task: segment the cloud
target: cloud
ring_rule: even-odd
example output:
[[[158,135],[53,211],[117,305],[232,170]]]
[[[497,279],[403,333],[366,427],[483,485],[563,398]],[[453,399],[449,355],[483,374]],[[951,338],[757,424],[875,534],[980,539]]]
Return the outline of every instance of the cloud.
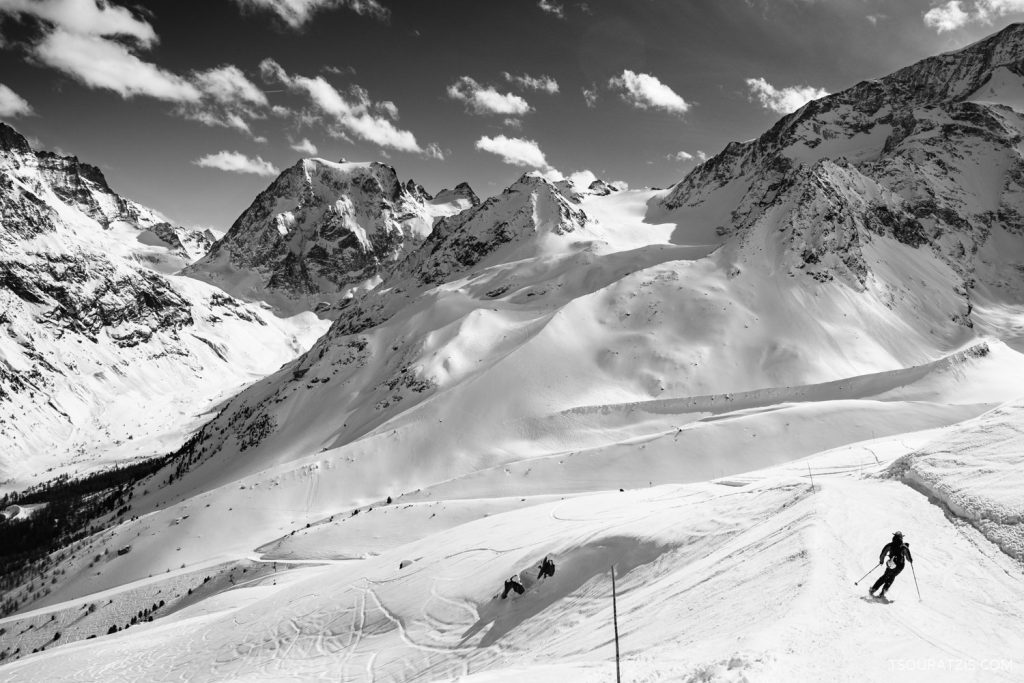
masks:
[[[304,138],[299,142],[290,145],[292,149],[301,153],[307,156],[313,156],[317,154],[318,150],[315,144],[313,144],[308,138]]]
[[[430,158],[443,161],[447,156],[437,143],[429,143],[424,150],[424,155]]]
[[[268,101],[265,94],[256,85],[252,83],[238,67],[231,65],[226,65],[193,74],[193,82],[198,88],[218,102],[225,104],[231,104],[240,103],[259,106],[268,106]]]
[[[565,19],[565,10],[563,5],[553,0],[539,0],[538,7],[545,12],[553,15],[560,19]]]
[[[260,71],[265,79],[281,83],[290,90],[307,95],[315,107],[338,125],[327,130],[333,135],[340,137],[350,134],[383,147],[409,152],[424,153],[412,132],[397,128],[390,119],[370,112],[380,106],[396,119],[399,111],[393,102],[385,102],[374,105],[365,89],[354,85],[345,96],[320,76],[310,77],[289,74],[274,60],[267,58],[260,65]]]
[[[752,94],[760,102],[762,106],[779,114],[787,114],[798,110],[808,102],[829,95],[828,91],[810,86],[792,86],[779,89],[770,84],[763,78],[748,78],[746,82]]]
[[[531,111],[530,105],[521,97],[512,93],[502,94],[491,86],[485,87],[480,84],[469,76],[463,76],[447,88],[448,97],[465,103],[469,111],[476,114],[491,114],[511,116],[521,116]]]
[[[3,0],[0,4],[0,14],[32,17],[45,25],[42,38],[29,52],[42,63],[65,73],[89,87],[110,90],[124,97],[145,96],[172,102],[194,102],[200,100],[201,92],[186,79],[139,58],[135,53],[136,49],[152,47],[158,40],[151,25],[123,7],[93,0]]]
[[[944,4],[932,8],[923,15],[924,24],[940,33],[956,30],[970,23],[981,23],[990,24],[995,20],[1012,13],[1024,13],[1024,0],[975,0],[969,4],[960,0],[950,0]]]
[[[33,110],[27,101],[4,84],[0,84],[0,118],[10,118],[22,116],[30,116],[34,114]]]
[[[492,137],[482,136],[475,144],[475,148],[495,154],[501,157],[505,163],[513,165],[547,170],[551,168],[544,155],[535,141],[518,138],[510,138],[503,135]]]
[[[368,16],[383,21],[388,21],[391,12],[377,0],[234,0],[245,9],[267,10],[273,12],[289,26],[294,29],[300,29],[319,11],[337,8],[346,8],[360,15]]]
[[[610,78],[609,86],[620,91],[621,98],[636,107],[642,109],[660,109],[675,114],[681,115],[686,113],[691,106],[668,86],[652,75],[624,70],[621,76]]]
[[[93,0],[3,0],[0,4],[0,13],[30,16],[71,33],[82,35],[105,36],[123,36],[133,38],[145,47],[153,45],[157,40],[156,33],[149,23],[137,17],[129,10],[123,7]]]
[[[393,101],[383,101],[376,104],[375,107],[378,111],[384,113],[393,120],[397,121],[399,118],[399,112],[397,106]]]
[[[251,158],[239,152],[220,151],[214,154],[209,154],[191,162],[200,167],[213,168],[228,172],[243,174],[253,174],[261,176],[273,176],[279,174],[279,169],[271,163],[264,160],[260,157]]]
[[[598,91],[597,91],[596,85],[589,88],[582,88],[582,93],[585,101],[588,108],[595,108],[598,97]]]
[[[698,149],[695,153],[690,153],[686,151],[681,151],[665,156],[669,160],[687,162],[696,159],[700,162],[704,162],[707,158],[706,153]]]
[[[924,14],[923,20],[926,26],[933,28],[939,33],[955,30],[971,21],[971,16],[963,11],[961,3],[957,0],[951,0],[944,5],[934,7]]]
[[[555,79],[546,75],[535,77],[525,74],[516,76],[504,71],[503,74],[504,78],[508,81],[516,84],[523,88],[533,90],[543,91],[549,94],[557,94],[560,90],[559,85]]]
[[[98,36],[72,33],[57,28],[45,37],[33,50],[33,54],[42,62],[71,76],[90,87],[110,90],[126,98],[141,95],[172,102],[196,102],[202,97],[200,91],[185,79],[138,58],[121,43]]]

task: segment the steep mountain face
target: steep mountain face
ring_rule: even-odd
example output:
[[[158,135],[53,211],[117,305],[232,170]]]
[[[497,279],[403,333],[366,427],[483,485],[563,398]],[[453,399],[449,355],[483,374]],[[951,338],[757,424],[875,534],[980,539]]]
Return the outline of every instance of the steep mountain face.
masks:
[[[218,285],[239,297],[266,301],[286,311],[315,309],[326,316],[334,304],[350,295],[353,290],[372,286],[379,273],[417,247],[430,232],[435,219],[461,211],[478,201],[470,188],[442,193],[436,199],[411,180],[402,186],[394,169],[381,163],[334,163],[321,159],[304,159],[282,173],[250,206],[205,257],[186,271],[189,275]]]
[[[887,266],[873,260],[873,251],[888,240],[934,256],[938,263],[956,273],[953,280],[941,283],[940,298],[956,298],[953,308],[943,307],[944,317],[968,329],[972,324],[972,300],[991,297],[1017,299],[1024,293],[1018,278],[1006,278],[1007,269],[1019,268],[1019,250],[1006,252],[1006,242],[1016,242],[1024,230],[1024,163],[1021,158],[1024,58],[1024,26],[1018,24],[960,51],[929,58],[881,79],[863,82],[846,91],[817,100],[779,121],[770,131],[749,143],[734,143],[697,168],[671,190],[662,206],[702,217],[747,246],[760,245],[767,230],[780,230],[780,265],[786,272],[823,281],[837,279],[855,289],[877,291],[895,307],[907,302],[910,311],[922,302],[880,271]]]
[[[149,455],[155,444],[119,448],[130,440],[160,439],[175,429],[186,429],[208,401],[228,387],[240,385],[274,369],[311,342],[311,320],[285,322],[192,280],[165,275],[192,261],[211,236],[171,225],[156,213],[114,193],[99,170],[72,157],[33,151],[26,140],[10,127],[0,124],[0,351],[0,401],[7,416],[0,427],[0,481],[5,485],[23,483],[25,477],[74,460],[90,466],[115,453]],[[254,342],[253,353],[236,343],[240,339]]]

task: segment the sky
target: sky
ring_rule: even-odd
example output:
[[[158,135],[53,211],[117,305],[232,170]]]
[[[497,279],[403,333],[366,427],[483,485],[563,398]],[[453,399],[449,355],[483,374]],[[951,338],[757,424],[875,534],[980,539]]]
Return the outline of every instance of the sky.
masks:
[[[36,147],[74,155],[101,168],[116,192],[160,211],[179,224],[226,229],[278,172],[306,156],[387,163],[433,192],[465,180],[483,197],[498,193],[528,169],[584,180],[594,176],[636,187],[669,185],[731,141],[755,138],[784,114],[812,99],[891,72],[930,55],[961,47],[1024,18],[1024,0],[365,0],[0,0],[0,118],[24,133]]]

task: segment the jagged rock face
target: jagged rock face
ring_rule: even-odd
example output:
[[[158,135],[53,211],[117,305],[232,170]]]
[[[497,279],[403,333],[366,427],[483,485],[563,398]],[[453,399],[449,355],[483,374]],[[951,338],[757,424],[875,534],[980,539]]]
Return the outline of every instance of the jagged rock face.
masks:
[[[523,176],[499,196],[490,198],[472,209],[439,221],[422,249],[400,266],[399,271],[416,278],[421,285],[437,284],[471,268],[503,244],[519,240],[532,239],[541,234],[563,235],[581,229],[587,222],[587,215],[580,209],[571,205],[567,198],[550,183],[539,176],[528,174]]]
[[[342,298],[352,287],[366,282],[418,246],[430,231],[435,217],[452,212],[436,209],[446,201],[431,200],[425,190],[411,181],[402,186],[393,167],[378,163],[334,163],[320,159],[305,159],[283,172],[234,223],[223,239],[216,243],[207,256],[188,270],[189,275],[215,282],[241,297],[261,299],[268,292],[294,301],[317,296],[322,302]],[[239,269],[259,273],[258,283],[233,284],[232,274]]]
[[[150,230],[175,253],[189,262],[193,262],[204,256],[211,248],[216,241],[216,237],[209,229],[203,230],[190,229],[179,226],[175,226],[167,222],[163,222],[152,226]]]
[[[502,193],[473,208],[440,220],[424,243],[386,275],[380,288],[344,306],[329,335],[353,334],[379,324],[418,291],[444,283],[470,271],[500,251],[504,254],[524,248],[531,255],[547,239],[564,239],[584,230],[589,221],[587,215],[551,183],[539,175],[527,173]]]
[[[482,202],[472,189],[468,183],[462,182],[457,185],[452,189],[441,189],[433,199],[436,203],[443,203],[461,200],[468,200],[470,206],[477,206]]]
[[[161,221],[160,217],[152,211],[118,195],[110,188],[102,172],[98,167],[80,161],[75,156],[63,156],[50,152],[32,150],[27,140],[11,127],[0,122],[0,170],[8,177],[4,182],[9,185],[11,178],[19,178],[25,191],[41,194],[45,190],[51,191],[64,203],[79,210],[105,227],[116,221],[124,221],[140,227],[147,227]]]
[[[0,485],[66,462],[66,458],[102,452],[146,429],[166,429],[186,413],[169,405],[207,401],[226,387],[252,378],[252,361],[267,373],[301,351],[292,332],[277,328],[253,308],[200,283],[167,275],[193,260],[213,242],[211,234],[170,225],[154,212],[114,193],[99,170],[74,158],[33,151],[27,141],[10,127],[0,124],[0,412],[12,418],[0,423]],[[234,334],[254,344],[252,356],[243,344],[227,344]],[[142,387],[153,387],[152,396],[129,398]]]
[[[719,231],[735,233],[742,242],[771,213],[781,229],[791,231],[798,258],[790,259],[791,272],[805,272],[820,281],[836,278],[862,288],[871,274],[860,255],[862,246],[878,238],[892,238],[912,248],[930,250],[963,279],[957,288],[972,288],[979,263],[974,258],[995,229],[1017,234],[1022,230],[1020,207],[1024,205],[1024,166],[1019,145],[1024,133],[1024,114],[1015,93],[1024,79],[1024,25],[1016,25],[962,50],[930,58],[878,80],[865,81],[845,91],[809,103],[754,141],[729,144],[723,151],[694,170],[669,192],[663,204],[670,210],[691,210],[718,206]],[[809,212],[808,206],[829,206],[824,214]]]

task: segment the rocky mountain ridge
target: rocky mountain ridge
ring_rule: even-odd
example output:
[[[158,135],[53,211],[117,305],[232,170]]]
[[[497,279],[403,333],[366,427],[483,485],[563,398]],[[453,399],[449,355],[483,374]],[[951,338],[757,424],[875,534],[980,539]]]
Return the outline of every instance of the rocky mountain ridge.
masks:
[[[285,171],[261,193],[202,260],[188,268],[186,273],[217,285],[242,298],[267,301],[286,311],[314,310],[329,316],[335,305],[359,289],[372,287],[380,273],[415,249],[429,235],[435,220],[480,203],[466,183],[433,198],[411,179],[402,185],[394,168],[381,163],[335,163],[320,158],[303,159]]]

